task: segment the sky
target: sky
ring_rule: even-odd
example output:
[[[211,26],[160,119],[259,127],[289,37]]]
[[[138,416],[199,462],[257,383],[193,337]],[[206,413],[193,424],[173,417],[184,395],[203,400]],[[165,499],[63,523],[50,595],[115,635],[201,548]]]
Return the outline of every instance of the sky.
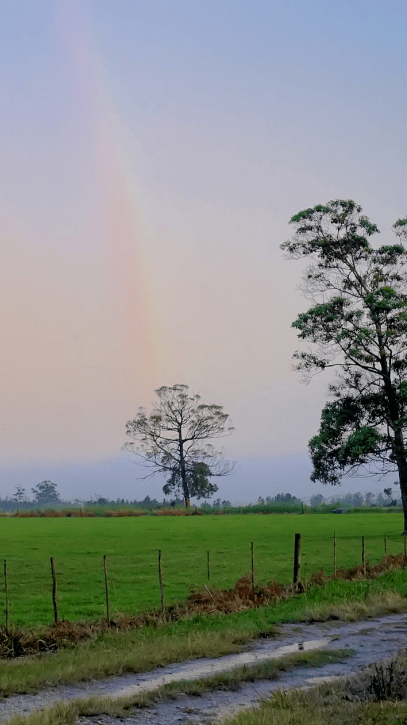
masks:
[[[2,343],[0,386],[0,496],[11,495],[17,482],[29,489],[43,479],[54,480],[65,498],[97,494],[116,498],[160,496],[160,480],[147,484],[122,448],[126,423],[141,405],[150,408],[157,387],[183,382],[206,403],[221,404],[234,421],[235,433],[223,441],[226,456],[238,462],[236,473],[220,482],[220,497],[241,502],[287,490],[305,496],[336,493],[309,482],[308,440],[316,433],[329,379],[322,374],[305,387],[291,362],[298,341],[290,323],[308,306],[300,293],[301,263],[284,259],[278,246],[292,234],[288,219],[301,209],[336,198],[353,198],[381,229],[381,242],[392,238],[391,225],[407,213],[405,193],[406,145],[406,6],[404,2],[294,0],[90,0],[23,0],[3,4],[0,31],[0,78],[3,100],[0,110],[0,218],[3,253],[0,274],[0,328]],[[342,490],[382,490],[383,482],[347,482]]]

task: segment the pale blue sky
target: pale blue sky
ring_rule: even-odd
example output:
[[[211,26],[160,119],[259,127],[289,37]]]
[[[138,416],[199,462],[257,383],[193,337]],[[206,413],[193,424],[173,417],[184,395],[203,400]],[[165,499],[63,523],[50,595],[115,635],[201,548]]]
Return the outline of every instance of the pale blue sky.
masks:
[[[154,399],[154,387],[185,382],[207,402],[223,404],[237,429],[225,445],[229,457],[252,461],[257,485],[252,494],[273,494],[263,488],[276,465],[293,487],[309,473],[303,462],[308,440],[316,431],[328,381],[323,375],[305,388],[291,368],[291,356],[297,344],[291,322],[306,304],[297,290],[302,265],[283,260],[278,245],[290,235],[289,218],[300,209],[334,198],[355,198],[388,238],[391,224],[406,212],[406,5],[401,2],[273,2],[76,0],[54,1],[1,2],[0,79],[2,85],[0,199],[4,250],[0,284],[3,355],[1,382],[0,459],[4,466],[0,494],[11,493],[16,478],[28,488],[41,478],[59,477],[64,495],[87,486],[83,471],[88,471],[90,496],[97,476],[101,495],[117,494],[117,484],[139,496],[141,487],[118,461],[126,420]],[[226,499],[245,500],[246,473],[222,483]]]

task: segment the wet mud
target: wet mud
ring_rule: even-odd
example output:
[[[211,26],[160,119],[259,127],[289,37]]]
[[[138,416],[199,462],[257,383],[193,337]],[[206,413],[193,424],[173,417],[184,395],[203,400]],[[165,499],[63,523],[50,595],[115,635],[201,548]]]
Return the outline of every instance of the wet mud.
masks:
[[[154,690],[164,684],[177,681],[198,679],[246,665],[251,665],[282,657],[290,653],[320,649],[339,649],[348,648],[354,650],[354,655],[343,661],[312,668],[299,667],[287,672],[282,672],[278,680],[269,680],[246,683],[236,691],[217,690],[204,693],[200,696],[179,695],[175,700],[157,701],[147,708],[132,711],[125,719],[104,715],[78,718],[77,725],[117,725],[120,721],[127,724],[184,725],[215,723],[222,715],[251,706],[277,689],[308,686],[329,678],[342,677],[356,672],[372,663],[393,656],[401,649],[407,647],[407,612],[352,623],[338,622],[282,625],[279,639],[254,641],[240,654],[211,659],[206,658],[158,668],[152,672],[111,677],[102,680],[83,683],[77,685],[48,688],[36,694],[12,696],[0,702],[0,723],[6,723],[14,714],[23,713],[51,705],[59,701],[96,696],[121,697]]]

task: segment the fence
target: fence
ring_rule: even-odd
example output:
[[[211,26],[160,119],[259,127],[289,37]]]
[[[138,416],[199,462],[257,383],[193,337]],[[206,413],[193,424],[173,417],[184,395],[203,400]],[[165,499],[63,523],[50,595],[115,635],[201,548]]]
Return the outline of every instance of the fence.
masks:
[[[53,612],[53,621],[56,625],[63,619],[94,619],[105,615],[107,623],[111,622],[111,598],[115,612],[135,613],[153,608],[164,610],[165,606],[185,598],[191,588],[182,577],[179,566],[171,568],[171,561],[166,557],[164,548],[155,552],[155,575],[148,577],[138,570],[139,578],[136,582],[134,562],[129,559],[119,564],[117,556],[110,561],[108,555],[92,558],[93,580],[88,568],[84,565],[79,577],[77,561],[59,562],[50,556],[47,576],[43,570],[36,589],[32,579],[29,597],[23,581],[18,575],[20,571],[17,561],[3,560],[4,622],[7,629],[12,624],[49,623]],[[285,551],[286,571],[291,570],[290,581],[297,585],[318,569],[322,559],[327,574],[336,576],[339,567],[361,566],[365,574],[370,554],[375,548],[372,564],[388,556],[404,553],[404,558],[407,565],[406,536],[400,544],[400,538],[384,534],[378,551],[378,537],[368,537],[352,538],[353,560],[349,547],[349,539],[338,537],[334,532],[332,537],[316,538],[306,537],[301,543],[301,534],[296,534],[290,551]],[[228,588],[231,582],[225,571],[225,550],[208,550],[199,557],[195,554],[194,587]],[[240,566],[240,576],[249,575],[253,589],[259,582],[278,578],[278,566],[270,567],[270,559],[267,567],[269,576],[264,577],[265,563],[265,549],[263,541],[259,546],[253,541],[243,549],[230,551]],[[311,546],[317,542],[324,547],[324,558],[318,549],[311,552]],[[261,580],[258,577],[259,559],[263,559]],[[71,574],[77,571],[78,577],[66,576],[63,563]],[[185,566],[189,564],[191,555],[185,554]],[[144,586],[147,597],[139,599]],[[58,586],[62,580],[63,587]]]

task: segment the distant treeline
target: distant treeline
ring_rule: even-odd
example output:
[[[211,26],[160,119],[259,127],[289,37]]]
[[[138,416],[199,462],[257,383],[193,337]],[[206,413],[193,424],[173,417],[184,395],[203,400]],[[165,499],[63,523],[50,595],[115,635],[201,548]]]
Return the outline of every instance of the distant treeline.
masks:
[[[116,510],[127,508],[147,510],[156,510],[164,508],[173,508],[183,506],[183,499],[176,499],[173,501],[158,501],[147,496],[142,500],[135,500],[121,499],[111,500],[105,497],[93,498],[85,501],[76,499],[72,501],[58,499],[57,501],[43,502],[27,499],[20,501],[7,497],[4,499],[0,499],[0,510],[5,511],[37,511],[41,509],[49,509],[51,510],[72,508],[79,509],[88,509],[109,508]]]
[[[394,493],[390,487],[377,494],[370,492],[363,494],[359,492],[333,496],[326,500],[322,494],[318,494],[303,500],[313,508],[317,508],[323,506],[330,506],[335,505],[346,509],[353,508],[357,508],[365,506],[370,507],[384,507],[401,506],[401,501],[400,496]],[[395,485],[398,491],[398,484],[394,484]]]
[[[244,514],[257,513],[261,514],[274,513],[326,513],[339,509],[346,511],[357,510],[373,510],[394,509],[401,506],[401,501],[393,498],[392,489],[388,488],[383,493],[375,494],[371,493],[363,494],[359,492],[334,497],[327,500],[319,494],[303,500],[288,493],[282,493],[264,498],[260,497],[255,503],[237,506],[233,506],[229,500],[216,499],[212,503],[206,502],[190,509],[188,514],[230,514],[235,513]],[[187,513],[183,507],[183,500],[179,498],[160,501],[147,495],[143,500],[118,499],[113,500],[103,497],[94,497],[88,500],[61,501],[58,494],[57,499],[49,502],[34,500],[17,500],[13,498],[0,499],[0,511],[22,515],[44,515],[71,516],[125,516],[149,514],[154,515],[182,515]],[[55,493],[57,487],[53,484]]]

